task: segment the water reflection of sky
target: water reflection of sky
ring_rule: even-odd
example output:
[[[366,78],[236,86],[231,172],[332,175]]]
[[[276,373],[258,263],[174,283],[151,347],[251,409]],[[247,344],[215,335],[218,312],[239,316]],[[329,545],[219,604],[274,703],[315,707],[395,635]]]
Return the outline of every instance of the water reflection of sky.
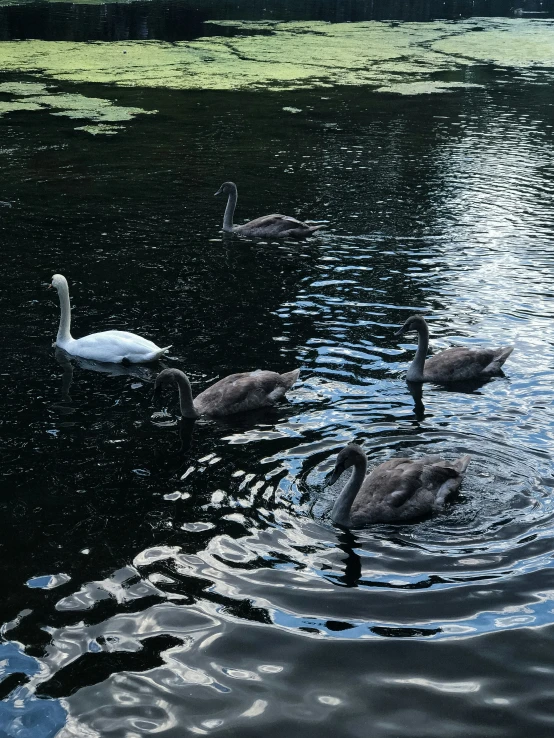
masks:
[[[58,700],[47,700],[37,699],[32,690],[24,685],[41,671],[40,662],[26,655],[17,643],[0,643],[0,688],[3,700],[0,704],[0,732],[6,736],[18,736],[18,738],[49,738],[57,734],[66,721],[67,712]]]

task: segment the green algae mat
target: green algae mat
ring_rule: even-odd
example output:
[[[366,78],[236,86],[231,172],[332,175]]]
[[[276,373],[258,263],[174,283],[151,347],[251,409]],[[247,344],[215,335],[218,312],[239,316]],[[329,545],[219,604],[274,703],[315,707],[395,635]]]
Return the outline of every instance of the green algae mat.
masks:
[[[503,66],[529,66],[554,67],[554,22],[515,19],[457,23],[438,22],[426,24],[406,23],[394,27],[378,22],[331,24],[321,22],[269,23],[222,23],[218,25],[232,25],[244,31],[244,35],[231,38],[208,37],[186,42],[171,43],[154,41],[80,43],[39,41],[7,42],[0,43],[0,69],[42,73],[52,79],[134,86],[222,90],[253,88],[273,89],[357,85],[389,86],[410,81],[424,82],[431,74],[477,63],[490,63]],[[261,26],[270,30],[270,35],[251,35]]]
[[[551,70],[554,66],[554,20],[474,19],[461,22],[408,23],[394,24],[371,22],[332,24],[324,22],[258,22],[212,21],[208,24],[213,35],[182,42],[146,41],[118,42],[6,41],[0,43],[0,72],[24,74],[31,86],[0,84],[0,116],[15,111],[47,110],[51,113],[89,121],[82,129],[91,133],[117,133],[125,123],[138,115],[154,111],[119,106],[108,100],[73,94],[51,85],[92,82],[123,87],[162,88],[182,90],[256,90],[273,91],[326,88],[340,86],[364,86],[372,93],[411,95],[441,93],[478,85],[469,78],[468,71],[474,65],[490,65],[521,70]],[[234,36],[217,35],[218,31],[223,34],[230,26]]]

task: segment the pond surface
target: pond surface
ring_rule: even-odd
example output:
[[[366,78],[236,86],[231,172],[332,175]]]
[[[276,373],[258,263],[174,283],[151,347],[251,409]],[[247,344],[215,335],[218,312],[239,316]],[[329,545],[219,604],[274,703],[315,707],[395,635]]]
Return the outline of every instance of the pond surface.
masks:
[[[125,738],[196,735],[409,738],[552,736],[554,679],[554,502],[554,191],[553,20],[478,18],[460,23],[382,24],[317,25],[308,12],[298,25],[203,24],[191,45],[156,44],[135,64],[121,60],[128,47],[76,43],[92,36],[75,21],[65,37],[59,24],[41,35],[5,32],[0,47],[0,243],[4,280],[0,301],[3,326],[2,499],[0,503],[0,737]],[[187,426],[178,419],[177,397],[168,392],[155,404],[152,381],[161,367],[107,367],[68,358],[53,349],[59,314],[57,295],[46,288],[56,271],[70,280],[75,337],[106,328],[131,329],[172,348],[164,365],[186,369],[196,393],[227,373],[262,368],[302,373],[287,402],[268,412]],[[353,533],[335,528],[328,517],[338,490],[324,485],[339,449],[353,439],[364,446],[372,465],[398,455],[473,455],[461,492],[442,513],[409,526],[378,525]],[[450,390],[426,384],[420,397],[411,394],[403,378],[416,348],[412,337],[394,338],[394,331],[416,310],[429,314],[433,352],[452,345],[516,345],[502,376],[480,386]],[[327,222],[327,230],[306,242],[253,242],[220,235],[224,203],[212,195],[227,178],[240,186],[237,222],[274,211]],[[301,50],[319,39],[331,62],[313,52],[317,73],[303,77]],[[182,72],[211,47],[214,67],[203,56],[201,77]],[[273,51],[282,57],[277,71],[257,70]],[[92,5],[67,5],[68,12],[92,18]],[[96,7],[130,20],[123,5]],[[214,6],[211,19],[228,21],[232,12]],[[45,43],[73,42],[72,54]],[[237,52],[231,83],[225,60]],[[356,67],[357,48],[373,58]],[[168,50],[177,55],[163,74]]]

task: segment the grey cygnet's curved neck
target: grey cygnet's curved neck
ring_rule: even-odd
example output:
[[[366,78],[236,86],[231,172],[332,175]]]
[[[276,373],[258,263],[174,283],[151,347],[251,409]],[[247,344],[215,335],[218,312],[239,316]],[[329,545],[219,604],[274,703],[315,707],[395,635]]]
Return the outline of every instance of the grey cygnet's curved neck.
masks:
[[[416,354],[407,374],[407,380],[416,382],[424,380],[424,371],[425,361],[427,356],[429,343],[429,332],[427,324],[423,321],[417,326],[418,336],[418,346]]]
[[[229,194],[225,211],[224,216],[223,226],[223,230],[227,232],[232,232],[234,229],[233,221],[234,213],[236,207],[238,196],[236,188],[235,187]]]
[[[336,501],[331,512],[331,517],[334,523],[346,527],[350,527],[351,523],[350,512],[352,505],[364,481],[367,469],[367,460],[365,456],[361,456],[355,460],[354,471]]]
[[[195,409],[190,381],[186,375],[180,372],[173,375],[178,386],[181,415],[185,418],[198,418],[199,415]]]

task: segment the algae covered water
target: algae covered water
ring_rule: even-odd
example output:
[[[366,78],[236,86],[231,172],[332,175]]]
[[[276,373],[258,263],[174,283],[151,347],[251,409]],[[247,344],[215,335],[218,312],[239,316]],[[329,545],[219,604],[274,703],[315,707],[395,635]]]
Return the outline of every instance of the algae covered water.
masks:
[[[3,331],[2,491],[0,525],[0,736],[38,738],[218,735],[374,738],[545,737],[552,733],[554,402],[554,200],[553,19],[547,2],[516,18],[488,3],[470,15],[464,4],[417,13],[360,4],[360,13],[338,18],[327,4],[274,7],[174,3],[79,4],[0,2],[0,202],[0,242],[4,280],[0,297]],[[172,350],[163,365],[185,369],[197,394],[221,376],[250,369],[302,370],[288,401],[269,411],[188,425],[179,420],[176,396],[152,397],[157,367],[101,366],[53,350],[59,313],[56,293],[46,287],[57,271],[70,281],[75,336],[110,328],[133,330]],[[371,466],[397,455],[473,455],[461,492],[443,513],[417,523],[349,532],[334,527],[328,517],[338,489],[324,486],[339,449],[352,439],[365,447]],[[502,378],[454,391],[429,385],[413,395],[403,379],[416,344],[393,334],[409,314],[428,313],[433,352],[452,345],[516,345]],[[325,232],[302,243],[251,241],[221,236],[223,203],[212,195],[229,178],[240,187],[236,223],[273,211],[328,223]]]

